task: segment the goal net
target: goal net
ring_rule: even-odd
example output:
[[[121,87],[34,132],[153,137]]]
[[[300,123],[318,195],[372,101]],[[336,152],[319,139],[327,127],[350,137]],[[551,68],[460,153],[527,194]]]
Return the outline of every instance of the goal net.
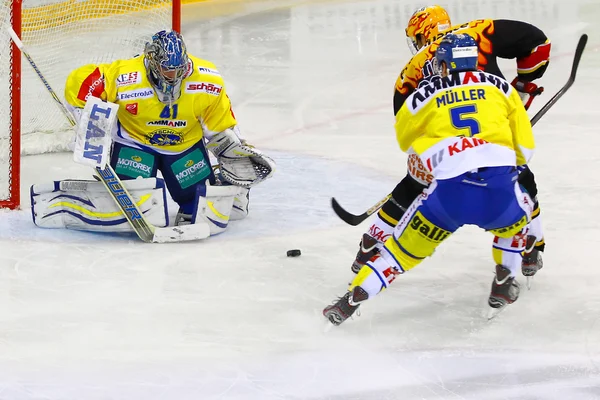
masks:
[[[59,98],[63,101],[64,83],[69,73],[76,67],[90,63],[105,63],[118,59],[131,57],[142,52],[145,44],[152,34],[162,29],[179,29],[180,11],[180,0],[4,0],[0,6],[0,19],[2,26],[0,32],[0,207],[14,208],[19,206],[20,154],[36,154],[66,150],[73,134],[70,126],[34,71],[25,59],[20,62],[21,54],[12,44],[7,29],[11,25],[22,41],[26,50]]]

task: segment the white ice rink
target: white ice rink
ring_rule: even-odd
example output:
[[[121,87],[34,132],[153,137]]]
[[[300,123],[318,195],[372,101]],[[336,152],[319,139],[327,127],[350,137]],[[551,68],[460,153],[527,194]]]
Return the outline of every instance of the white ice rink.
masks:
[[[600,4],[598,0],[443,0],[455,24],[477,18],[508,18],[525,20],[540,26],[552,40],[553,59],[542,82],[547,91],[535,103],[531,115],[566,81],[578,36],[586,31],[590,38],[575,85],[535,127],[539,149],[531,165],[538,182],[547,243],[544,268],[535,279],[535,285],[493,322],[484,318],[493,272],[489,235],[472,227],[461,230],[418,268],[398,278],[390,290],[363,306],[361,316],[325,333],[321,309],[345,291],[360,235],[367,226],[349,227],[333,214],[328,201],[333,195],[353,212],[361,212],[386,194],[405,173],[405,158],[395,142],[391,102],[394,80],[410,56],[403,32],[413,9],[426,4],[403,0],[342,1],[213,1],[185,6],[183,31],[190,53],[214,61],[225,77],[241,128],[247,139],[274,156],[279,168],[274,178],[252,191],[251,214],[245,221],[233,223],[225,234],[202,242],[164,245],[144,245],[134,238],[34,228],[29,213],[28,189],[31,184],[66,178],[90,178],[90,171],[73,164],[68,154],[28,156],[23,159],[23,211],[0,213],[0,400],[70,400],[329,399],[342,400],[441,399],[581,400],[600,399],[600,267],[597,261],[600,242],[600,185],[597,177],[600,164],[599,100],[600,84]],[[515,68],[513,60],[502,63],[507,79],[513,79]],[[301,258],[286,258],[285,251],[296,247],[302,250]]]

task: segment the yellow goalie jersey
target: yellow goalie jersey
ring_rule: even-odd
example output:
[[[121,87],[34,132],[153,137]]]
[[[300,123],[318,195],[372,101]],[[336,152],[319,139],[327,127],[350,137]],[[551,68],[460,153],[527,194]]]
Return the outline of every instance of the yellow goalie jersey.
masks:
[[[508,82],[494,75],[481,71],[453,73],[447,77],[436,77],[425,83],[409,96],[396,116],[396,130],[398,143],[404,153],[412,148],[436,179],[449,179],[480,167],[505,166],[516,166],[526,164],[533,155],[534,147],[534,138],[528,117],[519,95]]]
[[[109,64],[85,65],[71,72],[67,79],[65,90],[65,99],[73,108],[83,108],[89,95],[119,104],[118,118],[119,124],[113,140],[130,145],[135,144],[163,154],[176,154],[186,150],[202,139],[204,135],[210,136],[236,125],[230,102],[225,90],[223,79],[212,63],[189,55],[190,63],[189,69],[182,82],[181,95],[178,100],[170,104],[160,102],[146,75],[143,55],[128,60],[118,60]]]

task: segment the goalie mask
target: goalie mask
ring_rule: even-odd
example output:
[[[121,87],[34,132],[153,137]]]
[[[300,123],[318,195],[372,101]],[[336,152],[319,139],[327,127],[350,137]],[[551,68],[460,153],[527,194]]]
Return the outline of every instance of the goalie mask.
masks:
[[[149,80],[158,93],[159,100],[164,103],[170,103],[175,101],[180,97],[182,80],[184,79],[188,71],[190,61],[188,57],[185,44],[180,34],[175,31],[161,31],[152,36],[152,42],[147,42],[144,50],[146,67]]]

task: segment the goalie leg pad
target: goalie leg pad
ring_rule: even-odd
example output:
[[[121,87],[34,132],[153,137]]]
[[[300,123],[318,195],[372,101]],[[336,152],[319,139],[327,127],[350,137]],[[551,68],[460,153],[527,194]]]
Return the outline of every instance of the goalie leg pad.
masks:
[[[249,195],[250,189],[241,187],[238,187],[239,191],[238,195],[234,197],[233,207],[231,213],[230,220],[235,221],[244,219],[248,215],[249,211]]]
[[[189,223],[196,224],[209,224],[211,236],[224,232],[229,223],[235,198],[239,196],[240,192],[240,188],[232,185],[205,185],[196,187],[196,199],[194,211],[192,215],[186,215],[180,210],[176,221],[176,225],[180,225]]]
[[[82,180],[66,180],[30,186],[30,195],[33,221],[36,226],[43,228],[63,228],[87,231],[104,232],[132,232],[133,230],[122,212],[101,182]],[[163,179],[151,178],[123,181],[123,184],[149,222],[158,227],[167,226],[169,222],[167,209],[165,185]]]

